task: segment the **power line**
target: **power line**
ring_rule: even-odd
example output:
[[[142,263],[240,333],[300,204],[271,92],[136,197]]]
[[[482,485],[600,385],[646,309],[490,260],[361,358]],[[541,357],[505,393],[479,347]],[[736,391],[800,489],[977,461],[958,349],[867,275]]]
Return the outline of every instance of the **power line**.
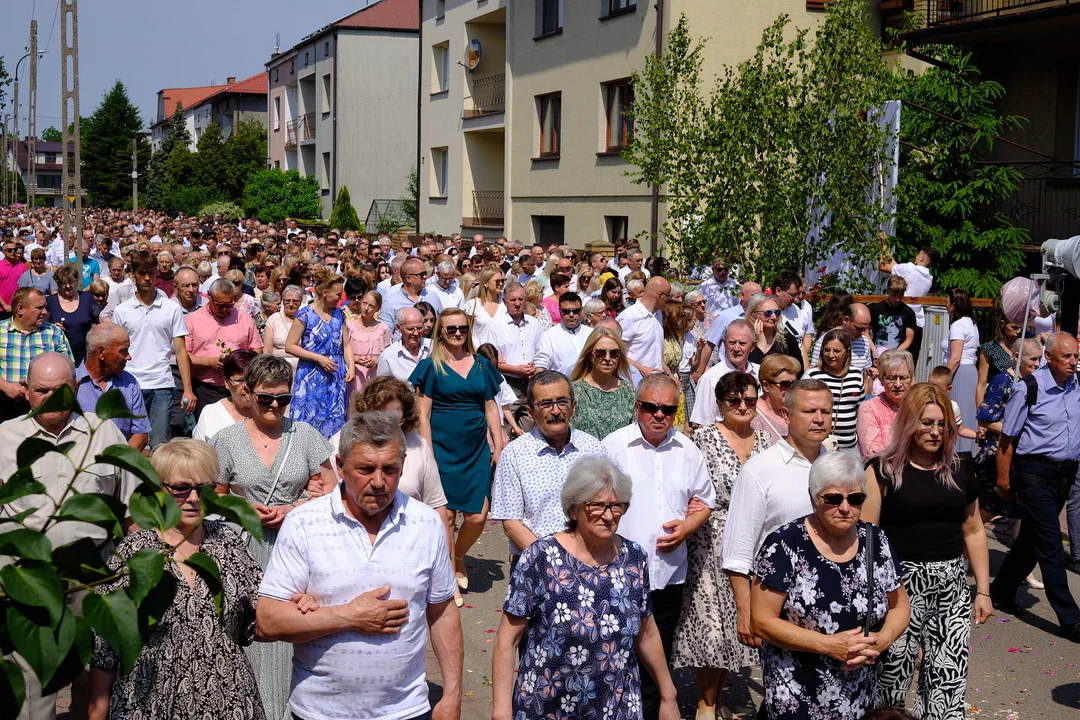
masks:
[[[52,23],[50,27],[50,33],[46,45],[44,52],[48,52],[56,25],[56,21],[59,13],[60,7],[60,0],[57,0],[56,10],[54,12],[54,17]]]

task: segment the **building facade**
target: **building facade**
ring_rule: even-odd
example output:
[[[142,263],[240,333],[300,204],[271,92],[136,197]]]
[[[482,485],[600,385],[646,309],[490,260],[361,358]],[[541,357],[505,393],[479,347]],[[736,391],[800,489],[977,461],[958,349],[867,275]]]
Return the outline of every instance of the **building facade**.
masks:
[[[235,77],[228,77],[225,84],[184,88],[166,88],[158,92],[156,121],[150,128],[150,140],[152,152],[157,152],[168,134],[173,115],[178,104],[182,106],[184,121],[191,139],[189,149],[194,152],[200,137],[210,123],[215,122],[222,128],[222,140],[228,139],[242,120],[258,119],[265,127],[267,120],[267,73],[263,72],[238,82]]]
[[[63,143],[36,141],[34,145],[34,182],[31,186],[29,174],[29,163],[30,155],[28,138],[17,141],[9,141],[6,145],[3,166],[8,168],[15,167],[28,193],[41,200],[48,207],[63,207],[67,193],[62,185],[63,161],[61,150]],[[74,155],[74,143],[69,141],[67,154],[70,160]]]
[[[416,163],[417,121],[416,101],[419,12],[416,0],[380,0],[307,36],[299,44],[272,57],[266,66],[269,77],[267,113],[269,166],[316,177],[320,184],[324,217],[328,217],[339,189],[348,186],[353,205],[362,218],[375,200],[396,200],[405,193],[409,171]]]

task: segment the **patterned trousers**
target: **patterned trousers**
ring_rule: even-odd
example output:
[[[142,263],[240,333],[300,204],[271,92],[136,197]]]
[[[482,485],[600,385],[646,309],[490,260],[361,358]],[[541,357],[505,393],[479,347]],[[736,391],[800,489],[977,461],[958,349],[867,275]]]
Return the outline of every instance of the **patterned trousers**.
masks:
[[[914,716],[923,720],[960,720],[964,718],[966,682],[968,671],[968,646],[971,628],[972,603],[963,557],[948,561],[920,563],[900,562],[904,585],[911,604],[910,623],[905,631],[879,660],[877,698],[879,706],[903,708],[906,693],[911,687],[920,648],[923,654]]]

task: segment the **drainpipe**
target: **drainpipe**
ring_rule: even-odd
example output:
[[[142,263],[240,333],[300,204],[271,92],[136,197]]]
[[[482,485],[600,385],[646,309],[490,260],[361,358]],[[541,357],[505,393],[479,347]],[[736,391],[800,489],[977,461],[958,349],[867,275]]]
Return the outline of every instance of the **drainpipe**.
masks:
[[[653,184],[651,190],[650,250],[650,255],[656,256],[657,252],[659,223],[659,193],[660,189],[658,184]],[[657,19],[654,56],[658,61],[663,54],[663,29],[665,0],[656,0],[656,11]]]
[[[417,97],[416,173],[417,177],[415,200],[416,216],[416,231],[419,236],[421,232],[420,216],[421,212],[421,171],[422,149],[421,142],[422,134],[421,130],[422,124],[422,76],[422,70],[424,62],[424,47],[422,30],[423,24],[423,0],[418,0],[419,6],[418,51],[417,76],[418,82]]]

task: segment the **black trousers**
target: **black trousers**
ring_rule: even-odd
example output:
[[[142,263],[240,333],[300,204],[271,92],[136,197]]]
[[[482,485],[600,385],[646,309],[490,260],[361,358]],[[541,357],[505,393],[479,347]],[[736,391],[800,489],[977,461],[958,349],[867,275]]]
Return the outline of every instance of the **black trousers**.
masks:
[[[675,632],[681,613],[683,602],[683,584],[669,586],[651,592],[654,619],[662,642],[665,660],[671,657]],[[653,720],[658,717],[661,698],[658,687],[649,671],[643,665],[640,669],[643,720]]]
[[[1016,455],[1013,460],[1010,476],[1011,491],[1021,519],[1020,531],[991,586],[991,593],[996,597],[1012,600],[1019,585],[1038,564],[1041,569],[1046,595],[1062,626],[1080,623],[1080,610],[1069,589],[1065,563],[1065,557],[1058,518],[1066,502],[1077,472],[1077,461],[1055,463],[1036,455]]]
[[[212,385],[193,379],[193,391],[196,397],[197,402],[194,414],[197,422],[202,412],[208,406],[229,397],[229,393],[224,386],[220,387]]]

